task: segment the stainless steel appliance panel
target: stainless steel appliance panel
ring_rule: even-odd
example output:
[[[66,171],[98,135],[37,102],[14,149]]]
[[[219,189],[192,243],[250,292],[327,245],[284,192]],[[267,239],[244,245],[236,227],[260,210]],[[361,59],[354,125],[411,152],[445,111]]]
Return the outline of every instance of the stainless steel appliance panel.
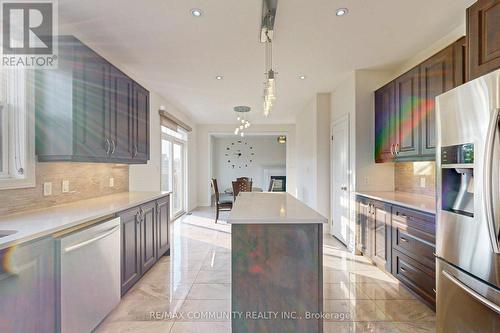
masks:
[[[437,153],[436,158],[438,206],[437,223],[437,256],[473,275],[497,287],[500,287],[500,256],[496,253],[495,242],[498,246],[498,228],[500,220],[500,197],[499,193],[500,177],[500,138],[497,113],[500,109],[500,69],[490,74],[467,83],[442,95],[437,98]],[[474,177],[473,184],[473,216],[462,215],[441,209],[443,205],[443,168],[472,168]],[[443,147],[472,144],[474,148],[474,160],[472,164],[441,164],[441,151]]]
[[[108,221],[71,234],[58,240],[60,255],[60,275],[59,279],[60,301],[60,330],[64,333],[83,333],[91,332],[120,301],[120,218]]]
[[[496,333],[500,331],[500,291],[475,278],[459,270],[440,259],[437,260],[437,291],[438,295],[437,300],[437,316],[436,329],[438,333],[452,333],[456,332],[465,333]]]

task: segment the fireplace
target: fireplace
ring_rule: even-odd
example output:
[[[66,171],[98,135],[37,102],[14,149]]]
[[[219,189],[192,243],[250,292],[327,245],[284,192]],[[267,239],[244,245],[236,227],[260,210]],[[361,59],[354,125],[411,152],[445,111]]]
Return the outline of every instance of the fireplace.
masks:
[[[286,192],[286,176],[270,176],[271,180],[274,180],[273,192]]]

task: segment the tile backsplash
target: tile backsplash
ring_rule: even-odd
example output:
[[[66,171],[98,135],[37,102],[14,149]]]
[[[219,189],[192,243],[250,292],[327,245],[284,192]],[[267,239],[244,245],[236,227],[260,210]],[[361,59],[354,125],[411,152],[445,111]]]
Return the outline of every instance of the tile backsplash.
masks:
[[[395,164],[395,190],[397,191],[408,192],[432,196],[434,196],[436,183],[435,174],[435,162],[399,162]]]
[[[32,188],[5,190],[0,190],[0,216],[6,214],[15,213],[27,210],[42,208],[105,195],[127,191],[129,186],[129,165],[115,164],[85,163],[61,162],[47,163],[45,162],[36,164],[36,186]],[[43,182],[52,182],[52,196],[43,196]],[[62,183],[63,179],[69,181],[69,193],[62,193]],[[112,176],[114,180],[114,187],[109,187],[109,180]]]

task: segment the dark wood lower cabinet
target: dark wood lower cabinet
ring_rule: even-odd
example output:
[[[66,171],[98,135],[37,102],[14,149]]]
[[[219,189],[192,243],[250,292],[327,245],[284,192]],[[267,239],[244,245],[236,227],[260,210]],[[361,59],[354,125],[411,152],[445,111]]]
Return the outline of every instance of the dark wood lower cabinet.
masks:
[[[357,200],[358,209],[356,245],[356,250],[372,260],[374,264],[396,277],[400,282],[427,303],[431,308],[435,309],[435,239],[435,219],[434,215],[390,204],[358,195]]]
[[[141,232],[140,212],[140,208],[137,207],[120,213],[118,215],[121,220],[121,293],[123,294],[131,288],[141,277],[141,265],[140,261],[141,245],[141,240],[140,236]]]
[[[435,308],[435,268],[431,268],[427,266],[423,265],[419,262],[403,254],[396,250],[393,250],[392,264],[393,268],[393,275],[407,287],[414,292],[430,305],[433,308]]]
[[[157,200],[146,203],[117,214],[121,219],[121,291],[122,295],[126,293],[157,261],[163,255],[169,252],[169,197],[168,195]]]
[[[358,234],[359,232],[357,248],[362,254],[372,259],[375,264],[391,273],[391,206],[379,201],[363,198],[358,198]]]
[[[169,203],[169,197],[165,197],[156,201],[156,211],[157,217],[156,221],[157,229],[157,255],[161,256],[169,252],[170,247],[169,238]]]
[[[145,272],[151,268],[157,260],[156,251],[156,242],[155,244],[157,230],[156,225],[156,215],[155,210],[156,202],[151,202],[141,206],[141,271]]]

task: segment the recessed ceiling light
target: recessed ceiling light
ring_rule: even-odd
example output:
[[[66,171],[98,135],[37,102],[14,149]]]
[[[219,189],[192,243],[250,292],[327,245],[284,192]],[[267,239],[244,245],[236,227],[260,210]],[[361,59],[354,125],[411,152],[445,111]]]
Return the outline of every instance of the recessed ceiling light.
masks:
[[[344,16],[348,13],[348,9],[346,8],[340,8],[336,10],[336,16]]]
[[[223,76],[219,75],[217,76],[216,77],[217,80],[222,80],[223,78]]]
[[[306,78],[306,76],[304,75],[300,75],[299,78],[301,80],[305,80]]]
[[[195,8],[193,9],[191,9],[191,15],[195,17],[199,17],[202,16],[203,13],[201,9]]]

